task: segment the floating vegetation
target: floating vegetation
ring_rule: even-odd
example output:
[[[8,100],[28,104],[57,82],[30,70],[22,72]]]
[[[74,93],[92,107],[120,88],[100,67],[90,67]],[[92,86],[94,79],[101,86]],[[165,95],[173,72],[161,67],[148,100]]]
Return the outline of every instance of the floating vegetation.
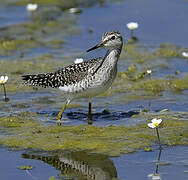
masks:
[[[147,128],[147,124],[145,122],[143,123],[131,126],[117,126],[99,127],[87,125],[71,126],[63,126],[59,127],[55,125],[46,126],[38,122],[35,118],[36,114],[35,114],[24,112],[26,113],[7,117],[0,117],[0,130],[5,133],[1,136],[0,143],[1,145],[10,147],[19,148],[30,148],[44,150],[48,151],[73,149],[74,150],[87,150],[91,152],[103,153],[112,156],[116,156],[122,153],[129,153],[153,145],[157,141],[155,133],[151,129]],[[188,115],[187,113],[183,113],[184,118],[180,118],[178,115],[170,113],[160,114],[160,113],[155,115],[147,113],[142,113],[132,118],[142,118],[149,119],[156,116],[163,119],[163,124],[160,129],[160,134],[161,144],[170,145],[188,145],[187,143]]]
[[[28,165],[26,166],[19,166],[19,169],[22,170],[32,170],[33,168],[33,166]]]
[[[151,152],[153,150],[149,147],[145,147],[144,150],[146,152]]]
[[[74,55],[67,54],[62,51],[63,57],[68,56],[61,61],[62,57],[56,57],[56,53],[61,47],[63,49],[66,44],[66,38],[81,32],[80,28],[77,24],[77,15],[73,15],[67,12],[72,7],[76,8],[88,6],[98,3],[104,3],[104,1],[88,1],[82,0],[78,1],[56,0],[36,0],[32,1],[18,0],[4,2],[13,5],[25,6],[29,3],[38,3],[37,10],[28,16],[27,22],[14,24],[9,26],[0,27],[0,54],[1,58],[0,65],[0,69],[1,75],[5,74],[9,76],[9,81],[6,85],[7,91],[16,97],[14,102],[6,105],[1,100],[0,105],[4,108],[13,108],[22,109],[22,113],[0,117],[0,123],[1,137],[0,142],[2,146],[6,146],[14,148],[30,148],[50,151],[71,149],[74,150],[87,150],[91,152],[107,154],[113,156],[136,151],[140,149],[150,151],[150,147],[156,143],[156,136],[154,132],[147,128],[146,122],[129,126],[116,126],[100,127],[84,125],[58,127],[54,125],[47,125],[38,120],[38,114],[24,111],[25,109],[37,104],[43,103],[51,108],[52,104],[58,104],[57,98],[52,100],[42,96],[33,99],[28,104],[24,104],[27,98],[23,96],[23,101],[17,100],[20,97],[16,95],[25,91],[33,91],[32,87],[20,86],[22,74],[30,74],[55,71],[59,67],[69,64],[75,59]],[[108,96],[117,93],[120,100],[125,102],[129,100],[143,100],[148,94],[152,95],[148,98],[157,98],[153,95],[160,95],[165,91],[170,91],[174,94],[188,89],[188,84],[187,73],[182,73],[181,70],[173,69],[173,74],[166,73],[165,76],[161,76],[160,71],[171,70],[171,62],[175,59],[181,63],[187,61],[187,49],[171,44],[163,44],[154,47],[150,46],[146,47],[138,43],[131,43],[139,39],[132,39],[123,48],[121,56],[121,72],[119,72],[112,88],[100,96]],[[164,122],[160,129],[160,138],[162,144],[169,145],[188,145],[187,140],[188,118],[188,114],[183,112],[178,114],[165,110],[156,114],[146,113],[142,112],[136,115],[130,116],[134,119],[149,120],[155,117],[162,118]],[[38,54],[32,49],[44,47],[45,51]],[[81,107],[83,105],[71,104],[69,108]],[[102,113],[110,115],[111,111],[106,108]],[[152,74],[147,72],[148,68],[152,70]],[[91,27],[90,32],[96,31]],[[1,96],[3,93],[2,88],[0,90]],[[121,96],[124,92],[125,97]],[[54,55],[52,51],[48,49],[53,49]],[[46,119],[51,117],[42,117]],[[182,52],[185,52],[183,56]]]
[[[49,179],[50,180],[56,180],[54,176],[50,176]]]
[[[77,34],[80,32],[77,26],[76,18],[68,14],[63,14],[60,8],[56,7],[42,7],[33,14],[30,21],[22,23],[9,26],[5,26],[0,28],[0,55],[2,56],[12,54],[19,51],[24,52],[29,49],[34,48],[41,46],[44,47],[57,48],[61,48],[63,43],[64,43],[64,39],[70,35]]]

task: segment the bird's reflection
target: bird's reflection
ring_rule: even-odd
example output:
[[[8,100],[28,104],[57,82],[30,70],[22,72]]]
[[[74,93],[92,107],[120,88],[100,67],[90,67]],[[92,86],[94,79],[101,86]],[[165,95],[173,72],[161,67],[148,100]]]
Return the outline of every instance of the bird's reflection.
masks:
[[[117,172],[115,167],[113,163],[108,157],[109,156],[94,154],[89,154],[85,152],[60,152],[62,153],[50,154],[52,155],[38,154],[32,153],[22,154],[23,158],[40,160],[54,167],[61,172],[58,179],[63,179],[64,176],[68,174],[71,176],[71,180],[110,180],[117,177]]]

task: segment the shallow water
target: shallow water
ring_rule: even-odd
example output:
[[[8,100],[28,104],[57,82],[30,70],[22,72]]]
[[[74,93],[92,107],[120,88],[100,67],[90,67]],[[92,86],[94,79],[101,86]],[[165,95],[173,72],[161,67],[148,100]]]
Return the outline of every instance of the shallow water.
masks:
[[[112,158],[104,155],[96,154],[89,154],[86,152],[67,152],[51,153],[39,152],[30,150],[26,151],[9,151],[5,149],[0,149],[1,159],[1,174],[1,178],[5,180],[12,179],[47,179],[53,175],[56,179],[65,179],[68,177],[73,180],[87,180],[91,179],[100,180],[121,179],[124,180],[147,179],[151,179],[149,175],[155,173],[158,164],[158,173],[161,179],[170,180],[184,180],[188,178],[188,161],[187,157],[188,153],[188,148],[181,146],[172,147],[164,148],[161,153],[160,157],[160,161],[157,160],[159,155],[159,150],[157,149],[151,152],[139,152],[126,155],[121,155],[120,157]],[[28,171],[19,169],[20,166],[32,166],[34,169]]]
[[[38,121],[48,125],[54,125],[56,122],[56,117],[63,103],[62,95],[58,92],[49,90],[15,89],[19,85],[13,81],[18,81],[21,74],[42,72],[55,70],[59,67],[71,64],[76,57],[83,57],[87,59],[104,55],[105,51],[100,50],[86,54],[86,50],[100,41],[102,33],[113,29],[120,31],[125,39],[126,44],[130,37],[130,33],[126,26],[127,22],[134,21],[139,22],[139,27],[133,34],[140,40],[134,45],[137,51],[146,51],[146,57],[141,54],[137,55],[123,49],[118,66],[119,72],[126,72],[128,67],[135,64],[137,68],[137,73],[142,72],[146,69],[151,68],[152,72],[151,77],[147,77],[143,80],[152,79],[173,80],[174,78],[187,79],[188,75],[188,59],[181,57],[181,51],[188,51],[188,47],[187,34],[188,26],[187,22],[188,2],[181,0],[161,0],[157,1],[137,0],[127,0],[125,1],[108,1],[104,3],[93,3],[89,8],[81,5],[83,12],[80,14],[70,14],[67,12],[63,12],[58,8],[54,7],[52,12],[48,6],[45,6],[50,13],[46,16],[43,10],[39,9],[42,24],[45,20],[44,26],[47,31],[43,31],[41,25],[37,26],[36,19],[32,19],[32,16],[26,12],[25,6],[20,6],[3,4],[0,8],[0,35],[6,40],[17,38],[31,40],[31,45],[21,45],[21,47],[15,50],[5,50],[0,51],[0,61],[6,64],[5,66],[0,65],[0,75],[9,74],[10,83],[9,87],[7,83],[7,91],[10,101],[7,103],[3,102],[3,92],[1,87],[0,92],[0,117],[12,115],[21,112],[36,112]],[[147,175],[155,172],[155,161],[158,155],[158,149],[151,152],[140,152],[113,158],[102,155],[88,155],[84,158],[80,156],[79,152],[75,152],[68,156],[66,151],[58,154],[30,151],[9,151],[0,148],[1,166],[1,179],[47,179],[51,176],[61,179],[65,179],[65,175],[79,176],[83,179],[83,174],[69,168],[67,172],[40,160],[34,160],[28,159],[32,154],[39,159],[43,156],[52,158],[57,155],[56,160],[69,158],[77,159],[99,168],[100,173],[104,174],[108,179],[117,178],[125,180],[144,179],[148,179]],[[130,88],[134,82],[126,80],[119,84],[120,77],[108,93],[99,97],[93,98],[93,125],[99,126],[120,125],[133,125],[145,121],[144,117],[133,118],[140,112],[149,108],[151,113],[159,112],[165,108],[170,112],[181,116],[181,113],[188,111],[188,92],[186,87],[178,91],[174,88],[168,87],[158,93],[155,93],[141,89],[137,90]],[[161,160],[165,164],[159,164],[159,173],[162,179],[179,180],[187,179],[187,147],[179,146],[166,148],[162,151]],[[64,115],[63,124],[68,125],[72,125],[87,124],[87,108],[88,104],[87,99],[74,100],[72,107],[67,108]],[[154,56],[150,59],[150,53],[156,51],[161,45],[166,43],[175,46],[175,50],[179,55],[166,57],[158,55]],[[28,172],[19,170],[17,166],[29,164],[36,167]],[[48,21],[51,16],[56,20],[57,30],[53,29],[54,22],[48,23]],[[22,25],[29,22],[33,27],[24,29]],[[11,67],[14,61],[17,66]],[[66,27],[61,27],[62,23],[65,23]],[[88,32],[90,28],[94,31],[92,33]],[[57,40],[63,40],[63,42],[57,42]],[[55,39],[55,43],[50,41]],[[29,64],[21,64],[25,62]],[[11,90],[14,86],[15,90]]]

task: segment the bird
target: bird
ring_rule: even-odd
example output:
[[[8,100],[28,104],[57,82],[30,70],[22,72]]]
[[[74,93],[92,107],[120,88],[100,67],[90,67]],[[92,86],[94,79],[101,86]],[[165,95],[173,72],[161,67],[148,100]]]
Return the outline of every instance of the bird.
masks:
[[[104,57],[95,58],[90,60],[74,64],[69,65],[58,70],[54,72],[45,73],[33,74],[22,75],[23,85],[29,85],[35,87],[51,88],[58,89],[62,92],[64,97],[65,97],[66,101],[60,112],[58,114],[57,118],[57,122],[60,126],[63,113],[68,105],[70,104],[72,100],[80,98],[88,98],[88,124],[92,124],[92,108],[91,106],[92,102],[92,98],[104,92],[110,88],[117,74],[117,63],[121,53],[123,44],[123,39],[119,31],[110,31],[103,34],[101,42],[86,51],[89,52],[99,48],[106,48],[107,51]]]

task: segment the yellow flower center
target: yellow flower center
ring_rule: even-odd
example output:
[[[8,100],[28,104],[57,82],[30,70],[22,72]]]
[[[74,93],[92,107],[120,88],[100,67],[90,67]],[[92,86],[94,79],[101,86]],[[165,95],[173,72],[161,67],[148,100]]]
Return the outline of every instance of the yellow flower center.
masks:
[[[134,26],[130,26],[130,29],[133,30],[134,30],[135,27]]]
[[[5,82],[5,80],[1,80],[0,83],[0,84],[4,84]]]
[[[156,127],[159,126],[159,123],[154,123],[152,124]]]

